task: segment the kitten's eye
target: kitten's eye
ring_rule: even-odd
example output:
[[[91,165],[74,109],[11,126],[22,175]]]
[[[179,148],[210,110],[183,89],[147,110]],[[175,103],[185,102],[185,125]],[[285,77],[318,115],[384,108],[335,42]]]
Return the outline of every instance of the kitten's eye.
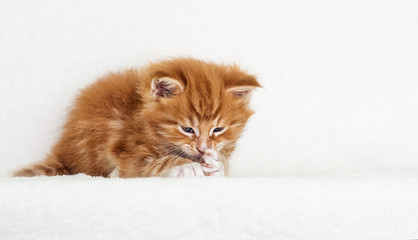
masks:
[[[187,132],[188,133],[194,133],[194,130],[190,127],[182,127],[183,131]]]
[[[226,129],[226,127],[215,127],[214,129],[213,127],[210,133],[210,137],[212,137],[212,135],[215,136],[217,136],[223,133]]]
[[[214,129],[213,132],[219,132],[223,130],[225,128],[221,127],[218,127]]]

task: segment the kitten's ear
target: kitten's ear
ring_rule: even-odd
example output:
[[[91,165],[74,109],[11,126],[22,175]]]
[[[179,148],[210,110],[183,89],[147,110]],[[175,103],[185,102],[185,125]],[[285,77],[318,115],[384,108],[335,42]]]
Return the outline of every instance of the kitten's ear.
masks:
[[[157,77],[152,79],[151,86],[151,96],[156,99],[161,97],[165,98],[175,96],[173,95],[178,95],[182,93],[184,89],[183,85],[178,81],[172,78],[166,77]]]
[[[227,94],[231,94],[237,99],[249,99],[251,95],[252,91],[258,87],[262,87],[259,83],[254,76],[249,75],[245,74],[241,74],[239,75],[237,74],[233,80],[228,81],[227,84],[226,92]]]
[[[237,87],[232,87],[226,90],[226,93],[229,94],[233,94],[234,97],[240,99],[244,99],[250,97],[251,95],[252,90],[253,90],[257,87],[247,86],[239,86]]]

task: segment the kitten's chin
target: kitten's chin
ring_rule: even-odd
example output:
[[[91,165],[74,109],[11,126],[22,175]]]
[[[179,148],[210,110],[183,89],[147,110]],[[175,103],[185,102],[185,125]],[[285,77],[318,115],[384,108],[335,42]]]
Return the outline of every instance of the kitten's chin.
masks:
[[[191,154],[187,153],[180,148],[181,147],[171,147],[167,148],[171,150],[167,151],[166,150],[166,154],[169,154],[178,156],[184,158],[189,159],[195,162],[200,162],[202,159],[202,155],[200,154]]]
[[[199,155],[201,154],[197,155],[189,155],[188,159],[189,159],[195,162],[200,162],[202,159],[203,155]]]
[[[195,162],[200,162],[202,159],[203,155],[199,154],[190,154],[183,152],[180,156],[191,160]]]

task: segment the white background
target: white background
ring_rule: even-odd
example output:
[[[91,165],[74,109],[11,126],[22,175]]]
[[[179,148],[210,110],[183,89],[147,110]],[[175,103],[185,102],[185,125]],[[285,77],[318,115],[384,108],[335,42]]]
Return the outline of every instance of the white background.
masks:
[[[174,56],[190,56],[222,63],[237,63],[258,77],[264,88],[254,94],[252,106],[256,111],[232,160],[232,173],[239,176],[260,175],[300,175],[323,174],[341,175],[360,174],[388,174],[404,172],[418,173],[418,1],[195,1],[23,1],[1,0],[0,8],[0,175],[4,176],[18,167],[43,159],[57,139],[72,101],[79,90],[107,72],[142,66],[149,61]]]

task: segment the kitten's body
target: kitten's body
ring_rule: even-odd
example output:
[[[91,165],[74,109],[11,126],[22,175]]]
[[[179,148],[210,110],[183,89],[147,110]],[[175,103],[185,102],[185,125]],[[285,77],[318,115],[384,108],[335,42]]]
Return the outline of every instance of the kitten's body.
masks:
[[[81,92],[70,114],[61,137],[45,160],[15,172],[15,176],[56,175],[84,173],[94,176],[111,176],[117,173],[121,177],[174,176],[203,175],[213,175],[217,172],[228,171],[228,159],[245,124],[252,113],[248,108],[249,94],[252,89],[260,86],[254,77],[243,72],[235,66],[218,65],[191,59],[174,59],[152,64],[140,71],[134,70],[108,75]],[[223,163],[216,169],[212,168],[218,163]],[[188,132],[191,128],[193,133]]]

